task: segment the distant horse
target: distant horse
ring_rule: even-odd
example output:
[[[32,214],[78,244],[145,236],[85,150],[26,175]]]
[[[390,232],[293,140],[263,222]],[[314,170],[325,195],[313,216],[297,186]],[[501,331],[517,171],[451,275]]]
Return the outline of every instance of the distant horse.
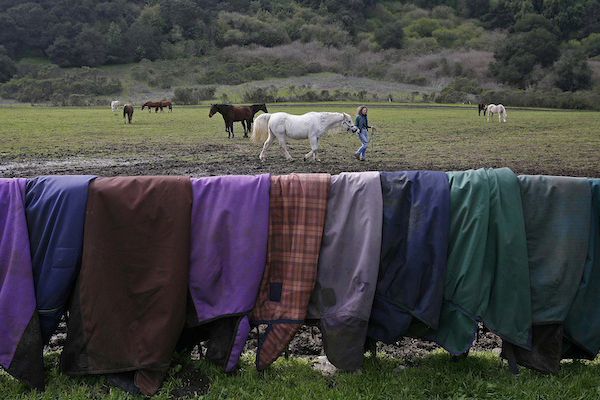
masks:
[[[308,138],[311,147],[311,151],[303,156],[305,160],[311,156],[317,161],[320,161],[318,154],[318,145],[320,137],[327,131],[335,127],[340,126],[353,133],[357,133],[358,129],[353,123],[351,116],[347,113],[329,112],[311,112],[301,115],[293,115],[282,112],[270,114],[268,113],[258,116],[255,122],[251,138],[252,142],[257,143],[266,139],[259,157],[262,162],[265,158],[265,154],[273,141],[277,138],[283,153],[287,160],[293,160],[287,149],[286,142],[286,138],[297,139],[301,139]]]
[[[160,101],[161,107],[161,111],[162,113],[162,108],[167,107],[168,107],[170,113],[171,111],[172,113],[172,102],[170,101]]]
[[[127,116],[129,124],[131,124],[134,111],[134,106],[131,104],[125,104],[123,107],[123,115],[124,123],[126,123],[126,121],[125,117]]]
[[[479,114],[478,114],[480,117],[482,110],[483,112],[485,117],[486,113],[486,105],[483,103],[479,103],[478,106],[478,110]]]
[[[111,110],[113,113],[119,109],[117,108],[121,105],[120,101],[116,100],[111,102]]]
[[[161,113],[163,109],[161,102],[155,102],[150,101],[146,102],[142,105],[141,110],[144,110],[145,107],[148,107],[148,111],[151,112],[151,108],[155,108],[155,112],[159,112],[158,111],[160,107]]]
[[[228,134],[228,138],[234,138],[233,126],[233,122],[237,121],[241,121],[244,131],[244,137],[248,137],[247,135],[251,127],[253,119],[252,109],[246,107],[242,107],[225,104],[212,104],[209,113],[209,117],[211,117],[218,112],[224,117],[225,129]]]
[[[507,122],[507,113],[505,107],[501,104],[496,105],[494,104],[488,104],[485,108],[486,111],[487,109],[487,119],[488,123],[492,118],[493,120],[493,115],[494,113],[498,113],[498,121],[502,123],[501,119],[502,117],[503,122]]]

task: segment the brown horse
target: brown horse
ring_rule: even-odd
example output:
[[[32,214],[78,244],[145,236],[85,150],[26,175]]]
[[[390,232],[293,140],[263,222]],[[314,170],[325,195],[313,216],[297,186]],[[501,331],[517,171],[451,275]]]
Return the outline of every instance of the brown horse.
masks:
[[[126,116],[127,116],[129,124],[131,124],[134,111],[134,106],[131,104],[125,104],[123,107],[123,115],[124,123],[126,123]]]
[[[159,101],[160,102],[155,102],[150,101],[146,102],[142,105],[141,110],[144,110],[145,107],[148,107],[148,111],[151,112],[151,108],[155,108],[155,112],[159,112],[158,111],[160,107],[161,113],[163,109],[162,107],[162,103]]]
[[[213,104],[210,109],[209,113],[209,117],[212,117],[215,113],[219,112],[223,117],[225,125],[225,128],[229,138],[234,138],[233,127],[233,122],[237,121],[241,121],[244,131],[244,137],[248,138],[248,134],[252,128],[253,118],[256,112],[260,110],[264,111],[266,113],[268,112],[265,104],[255,104],[251,106],[235,106],[227,104]]]
[[[167,107],[168,107],[170,113],[171,111],[172,113],[172,102],[170,101],[161,101],[161,111],[162,113],[162,108]]]

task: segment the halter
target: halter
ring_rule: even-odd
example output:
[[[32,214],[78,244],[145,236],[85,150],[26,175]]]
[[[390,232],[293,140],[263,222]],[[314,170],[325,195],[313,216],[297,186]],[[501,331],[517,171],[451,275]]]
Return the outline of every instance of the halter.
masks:
[[[342,126],[344,126],[347,132],[350,131],[353,133],[355,133],[359,131],[359,129],[353,124],[349,123],[349,122],[344,120],[343,122],[342,120]]]

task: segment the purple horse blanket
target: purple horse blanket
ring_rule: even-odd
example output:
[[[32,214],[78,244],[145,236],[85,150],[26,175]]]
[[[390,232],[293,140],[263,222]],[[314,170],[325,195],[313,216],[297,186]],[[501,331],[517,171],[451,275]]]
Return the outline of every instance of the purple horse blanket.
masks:
[[[43,347],[38,315],[36,311],[35,296],[28,233],[25,212],[25,191],[26,179],[8,179],[0,178],[0,365],[11,375],[30,386],[40,390],[44,390],[44,368],[42,351]]]
[[[223,367],[228,373],[236,367],[250,330],[249,317],[255,302],[266,261],[269,218],[269,200],[270,176],[265,174],[257,176],[228,176],[191,179],[193,198],[191,218],[191,249],[189,279],[190,298],[186,326],[178,347],[191,350],[200,340],[207,348],[207,358]]]
[[[192,198],[190,179],[185,177],[132,177],[98,178],[90,184],[87,202],[82,264],[71,304],[67,338],[61,358],[61,370],[72,375],[117,373],[130,372],[132,382],[144,395],[151,395],[157,391],[166,373],[185,322],[190,250],[190,217]]]

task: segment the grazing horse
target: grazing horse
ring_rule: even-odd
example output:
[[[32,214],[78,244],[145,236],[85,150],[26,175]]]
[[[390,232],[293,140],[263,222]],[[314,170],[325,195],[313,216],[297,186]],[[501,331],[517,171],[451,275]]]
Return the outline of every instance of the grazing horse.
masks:
[[[496,105],[494,104],[489,104],[484,108],[487,112],[487,119],[488,123],[492,118],[493,120],[493,115],[494,113],[498,113],[498,121],[501,122],[507,122],[507,113],[505,107],[501,104]]]
[[[131,104],[125,104],[123,107],[123,115],[124,123],[128,122],[125,120],[126,116],[127,116],[129,124],[131,124],[134,111],[134,106]]]
[[[113,113],[117,111],[119,106],[121,105],[120,101],[116,100],[111,102],[111,110]]]
[[[346,113],[330,112],[311,112],[301,115],[293,115],[282,112],[270,114],[268,113],[258,116],[255,122],[251,138],[254,144],[266,139],[259,157],[261,161],[264,161],[266,152],[274,140],[278,139],[282,151],[287,160],[293,160],[287,149],[286,142],[286,138],[297,139],[301,139],[308,138],[311,147],[311,151],[303,156],[305,160],[311,156],[317,161],[320,161],[318,154],[318,143],[321,136],[327,131],[335,127],[340,126],[353,133],[357,133],[358,129],[354,124],[350,115]]]
[[[234,138],[233,126],[233,122],[237,121],[241,121],[244,131],[244,137],[248,137],[248,133],[251,127],[253,119],[252,110],[248,107],[242,107],[225,104],[212,104],[209,113],[209,117],[211,117],[218,112],[224,117],[225,129],[228,134],[228,138]]]
[[[482,110],[483,112],[485,117],[486,113],[486,105],[483,103],[479,103],[478,106],[478,110],[479,114],[478,114],[480,117]]]
[[[155,112],[159,112],[158,111],[160,107],[161,113],[163,109],[161,102],[155,102],[150,101],[146,102],[142,105],[141,110],[144,110],[145,107],[148,107],[148,111],[151,112],[151,108],[155,108]]]
[[[171,111],[172,113],[172,102],[170,101],[160,101],[161,107],[161,112],[164,107],[168,107],[170,113]]]

